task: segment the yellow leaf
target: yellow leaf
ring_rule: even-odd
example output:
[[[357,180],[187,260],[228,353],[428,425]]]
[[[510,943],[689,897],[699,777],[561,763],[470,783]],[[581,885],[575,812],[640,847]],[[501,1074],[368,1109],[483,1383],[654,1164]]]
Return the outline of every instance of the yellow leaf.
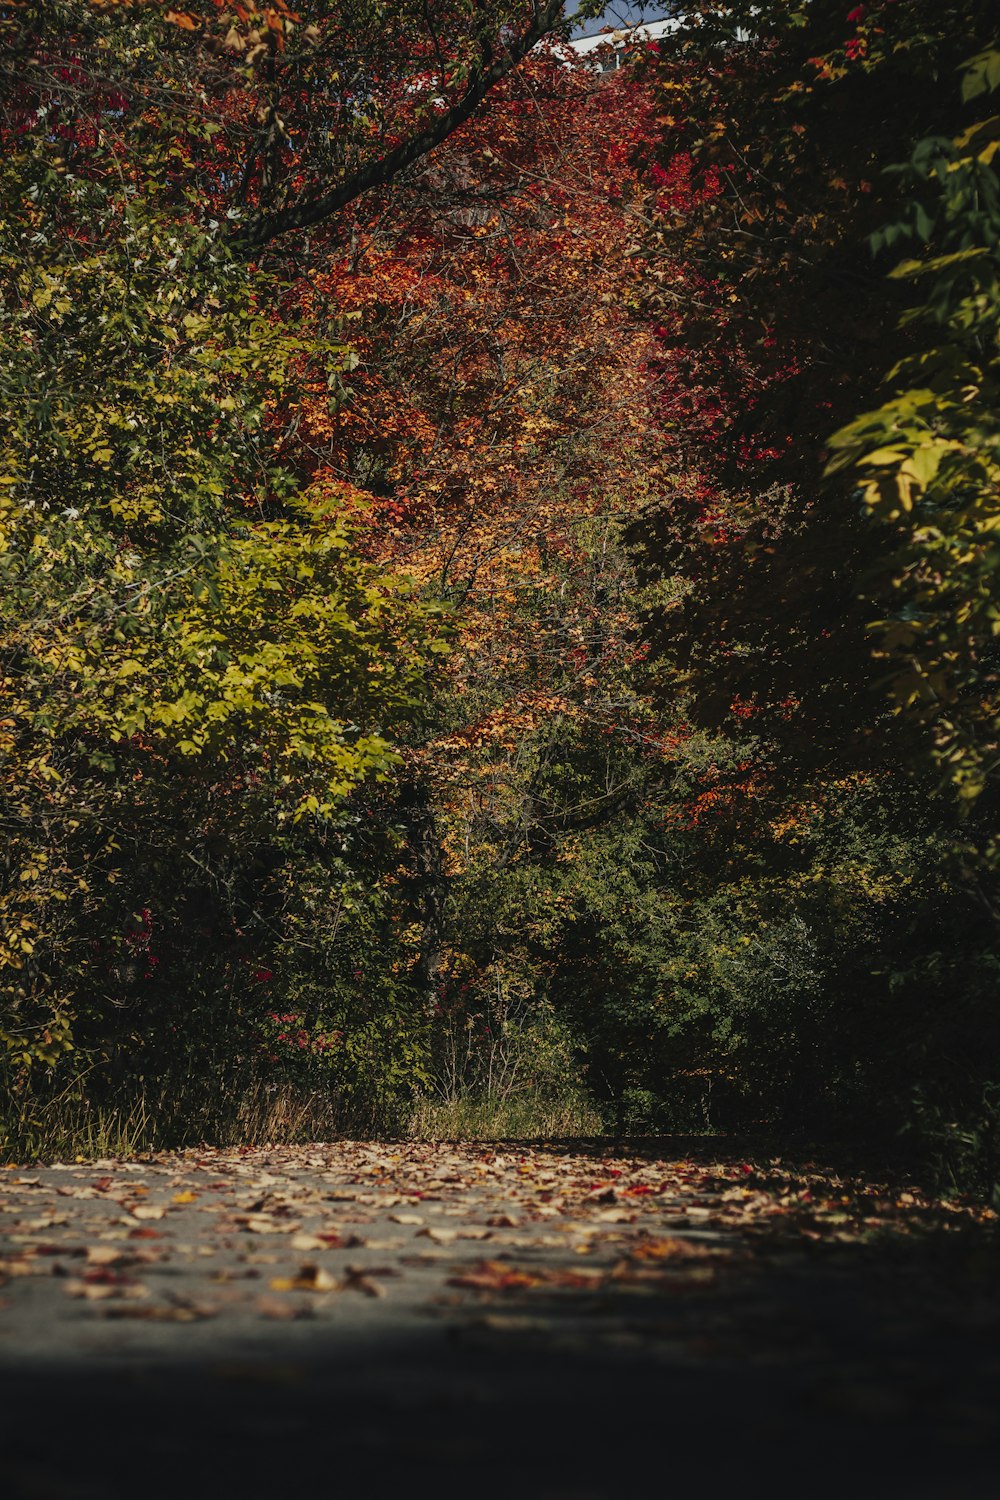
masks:
[[[304,1291],[323,1292],[337,1289],[338,1283],[326,1270],[317,1265],[310,1263],[302,1266],[295,1278],[275,1278],[269,1283],[272,1291]]]

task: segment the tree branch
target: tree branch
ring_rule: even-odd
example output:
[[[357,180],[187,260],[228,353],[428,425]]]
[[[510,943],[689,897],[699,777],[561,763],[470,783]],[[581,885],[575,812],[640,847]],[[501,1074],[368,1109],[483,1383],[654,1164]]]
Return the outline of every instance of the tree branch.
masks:
[[[538,42],[557,27],[562,17],[563,0],[545,0],[536,5],[534,19],[523,34],[510,42],[504,55],[489,66],[475,71],[462,98],[443,113],[432,126],[398,145],[381,157],[360,168],[338,183],[328,186],[311,196],[271,213],[259,213],[235,232],[234,239],[249,249],[260,248],[286,233],[311,227],[323,221],[367,191],[386,184],[441,144],[473,115],[490,91],[513,71]]]

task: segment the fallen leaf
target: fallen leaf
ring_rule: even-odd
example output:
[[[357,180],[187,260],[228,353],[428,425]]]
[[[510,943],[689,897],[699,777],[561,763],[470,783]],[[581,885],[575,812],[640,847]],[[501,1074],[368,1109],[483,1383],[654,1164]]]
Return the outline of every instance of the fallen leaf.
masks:
[[[88,1246],[86,1253],[86,1260],[88,1265],[97,1266],[112,1266],[123,1263],[131,1259],[127,1251],[116,1245],[105,1244]]]
[[[631,1260],[682,1260],[701,1259],[714,1253],[704,1246],[680,1237],[668,1236],[655,1239],[641,1240],[630,1245],[627,1253]]]
[[[551,1332],[558,1326],[554,1319],[542,1319],[528,1315],[500,1313],[488,1313],[477,1319],[468,1327],[476,1327],[504,1333]]]
[[[291,1248],[305,1252],[325,1250],[332,1248],[327,1239],[322,1238],[318,1235],[307,1233],[294,1234],[290,1242]]]
[[[20,1222],[19,1226],[21,1230],[27,1233],[36,1233],[52,1227],[62,1226],[69,1222],[67,1214],[47,1215],[32,1220]]]
[[[140,1283],[122,1279],[69,1279],[63,1284],[67,1295],[93,1301],[115,1298],[141,1300],[150,1296],[149,1289]]]
[[[19,1257],[0,1260],[0,1275],[7,1277],[14,1277],[40,1274],[48,1268],[26,1257]]]
[[[267,1214],[244,1214],[235,1216],[235,1221],[246,1232],[257,1234],[293,1234],[301,1229],[301,1220],[287,1220],[277,1221]]]
[[[377,1281],[372,1279],[372,1273],[356,1267],[347,1267],[345,1279],[342,1286],[344,1290],[354,1291],[373,1298],[385,1296],[385,1288]]]
[[[110,1318],[126,1318],[187,1323],[207,1320],[218,1315],[219,1309],[216,1305],[177,1297],[168,1304],[138,1305],[128,1304],[113,1304],[101,1310],[104,1316]]]
[[[273,1278],[270,1283],[271,1290],[284,1292],[295,1291],[326,1292],[336,1290],[339,1284],[324,1268],[311,1263],[303,1264],[294,1278]]]
[[[542,1278],[535,1273],[511,1268],[496,1262],[482,1261],[470,1270],[451,1276],[447,1281],[446,1285],[477,1290],[493,1290],[528,1289],[542,1284]]]

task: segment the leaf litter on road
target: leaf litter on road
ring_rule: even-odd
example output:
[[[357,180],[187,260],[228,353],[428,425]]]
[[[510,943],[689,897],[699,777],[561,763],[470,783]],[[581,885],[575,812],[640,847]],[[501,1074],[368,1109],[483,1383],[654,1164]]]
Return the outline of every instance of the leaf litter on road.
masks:
[[[309,1318],[314,1329],[362,1315],[390,1328],[401,1317],[421,1317],[477,1339],[616,1351],[703,1364],[721,1360],[788,1365],[816,1384],[817,1400],[851,1405],[863,1364],[869,1405],[873,1388],[918,1393],[929,1385],[928,1360],[944,1339],[968,1352],[968,1381],[981,1380],[1000,1332],[1000,1272],[995,1213],[971,1203],[929,1196],[913,1183],[872,1182],[815,1164],[648,1150],[581,1144],[339,1143],[301,1147],[218,1149],[157,1153],[133,1162],[67,1163],[4,1175],[0,1208],[0,1323],[9,1348],[30,1347],[42,1323],[64,1340],[83,1326],[149,1323],[182,1341],[193,1326],[210,1322],[214,1339],[241,1318],[285,1323]],[[949,1404],[975,1413],[975,1399],[949,1392]]]

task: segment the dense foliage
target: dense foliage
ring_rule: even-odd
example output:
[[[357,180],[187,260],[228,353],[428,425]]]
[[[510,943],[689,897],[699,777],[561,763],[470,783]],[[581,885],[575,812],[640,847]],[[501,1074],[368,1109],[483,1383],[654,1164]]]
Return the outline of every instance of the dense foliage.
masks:
[[[686,6],[687,24],[606,76],[564,52],[558,4],[317,0],[305,6],[0,3],[0,266],[2,601],[5,963],[0,1026],[22,1139],[42,1138],[62,1099],[81,1112],[149,1110],[146,1135],[401,1128],[407,1119],[526,1128],[759,1129],[890,1138],[906,1125],[963,1181],[988,1181],[998,1122],[995,568],[998,130],[987,109],[998,72],[988,5],[897,2]]]
[[[995,796],[991,521],[995,506],[988,366],[996,355],[991,309],[997,264],[991,126],[974,113],[990,78],[991,8],[974,4],[908,4],[767,6],[748,11],[707,5],[662,63],[656,82],[668,127],[660,160],[657,228],[650,237],[651,308],[659,318],[661,417],[674,439],[674,478],[664,504],[636,528],[649,571],[674,578],[671,591],[646,624],[670,687],[681,673],[693,719],[743,758],[740,777],[729,777],[733,822],[710,841],[727,872],[720,891],[729,935],[755,971],[715,980],[713,1052],[770,1117],[811,1127],[847,1118],[871,1132],[905,1120],[949,1160],[997,1151]],[[904,287],[926,273],[927,305],[908,311]],[[681,1005],[681,1027],[698,1034],[698,1008]],[[709,974],[725,944],[709,938],[703,962]],[[699,305],[696,337],[686,299]],[[739,21],[753,39],[733,39]]]

